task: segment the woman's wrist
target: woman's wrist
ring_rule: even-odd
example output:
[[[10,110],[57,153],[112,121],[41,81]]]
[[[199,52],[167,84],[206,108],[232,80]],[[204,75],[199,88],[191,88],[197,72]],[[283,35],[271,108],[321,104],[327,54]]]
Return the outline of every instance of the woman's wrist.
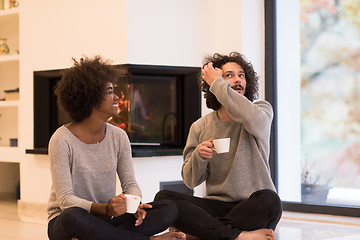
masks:
[[[105,213],[106,217],[111,217],[113,216],[109,216],[109,205],[111,201],[111,199],[110,199],[107,204],[106,207],[106,215]]]

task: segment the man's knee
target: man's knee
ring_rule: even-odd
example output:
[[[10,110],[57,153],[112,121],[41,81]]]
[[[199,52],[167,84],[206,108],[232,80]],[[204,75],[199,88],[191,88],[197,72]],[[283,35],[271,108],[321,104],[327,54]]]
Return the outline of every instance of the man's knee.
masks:
[[[264,205],[265,206],[267,206],[272,209],[277,208],[275,209],[279,209],[280,212],[282,209],[282,205],[281,200],[278,195],[277,193],[272,190],[268,189],[264,189],[253,193],[250,197],[251,198],[255,197],[256,198],[261,198]]]
[[[151,206],[152,204],[153,208],[157,208],[166,209],[166,211],[171,211],[171,212],[175,211],[176,213],[177,209],[176,205],[172,200],[166,199],[159,199],[161,200],[156,200],[156,201],[151,203]]]
[[[165,199],[176,199],[176,192],[168,190],[160,190],[156,195],[154,199],[156,201],[162,200]]]
[[[178,216],[178,209],[176,205],[173,201],[166,199],[162,199],[164,200],[159,200],[152,203],[153,207],[152,209],[156,210],[158,215],[161,216],[163,221],[166,222],[167,225],[172,225],[176,220]]]

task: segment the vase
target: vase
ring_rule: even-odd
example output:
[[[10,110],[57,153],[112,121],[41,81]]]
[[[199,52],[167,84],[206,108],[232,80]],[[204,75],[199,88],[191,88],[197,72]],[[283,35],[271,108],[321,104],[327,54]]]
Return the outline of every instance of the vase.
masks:
[[[9,48],[7,44],[7,39],[3,38],[1,39],[0,40],[0,55],[5,54],[9,54]]]
[[[301,184],[301,196],[302,202],[317,203],[326,203],[330,187],[327,185],[307,184]]]

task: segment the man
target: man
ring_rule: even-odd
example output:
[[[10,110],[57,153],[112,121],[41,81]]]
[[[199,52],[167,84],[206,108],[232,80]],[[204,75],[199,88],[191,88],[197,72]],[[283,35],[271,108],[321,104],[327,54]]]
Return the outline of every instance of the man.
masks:
[[[246,61],[242,55],[236,52],[232,52],[228,55],[215,54],[206,58],[202,74],[202,83],[201,90],[205,92],[206,105],[214,111],[204,116],[192,124],[184,151],[184,162],[182,168],[182,176],[185,183],[189,188],[193,188],[206,181],[206,196],[202,198],[195,197],[169,191],[160,191],[154,199],[171,199],[178,205],[179,215],[174,227],[188,234],[187,239],[202,239],[207,240],[234,239],[238,240],[247,239],[255,240],[270,239],[275,239],[274,231],[282,213],[281,201],[276,193],[270,174],[269,164],[270,138],[270,129],[273,116],[272,106],[265,100],[253,102],[258,96],[258,77],[251,64]],[[220,138],[230,138],[230,149],[228,153],[217,154],[213,149],[213,140]]]

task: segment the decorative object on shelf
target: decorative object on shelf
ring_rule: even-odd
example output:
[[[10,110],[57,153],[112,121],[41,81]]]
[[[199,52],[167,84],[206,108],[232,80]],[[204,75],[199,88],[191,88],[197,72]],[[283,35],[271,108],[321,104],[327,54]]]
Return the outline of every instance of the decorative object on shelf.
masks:
[[[17,89],[5,90],[4,89],[5,95],[5,97],[6,101],[13,100],[19,100],[19,88],[15,88]]]
[[[7,44],[7,39],[5,38],[1,38],[0,41],[0,55],[5,54],[9,54],[9,48]]]
[[[19,5],[19,0],[8,0],[9,2],[9,8],[12,8],[20,6]]]
[[[18,7],[19,5],[19,0],[0,0],[0,10],[8,9]]]
[[[18,139],[16,138],[10,138],[10,147],[17,147],[18,145]]]

